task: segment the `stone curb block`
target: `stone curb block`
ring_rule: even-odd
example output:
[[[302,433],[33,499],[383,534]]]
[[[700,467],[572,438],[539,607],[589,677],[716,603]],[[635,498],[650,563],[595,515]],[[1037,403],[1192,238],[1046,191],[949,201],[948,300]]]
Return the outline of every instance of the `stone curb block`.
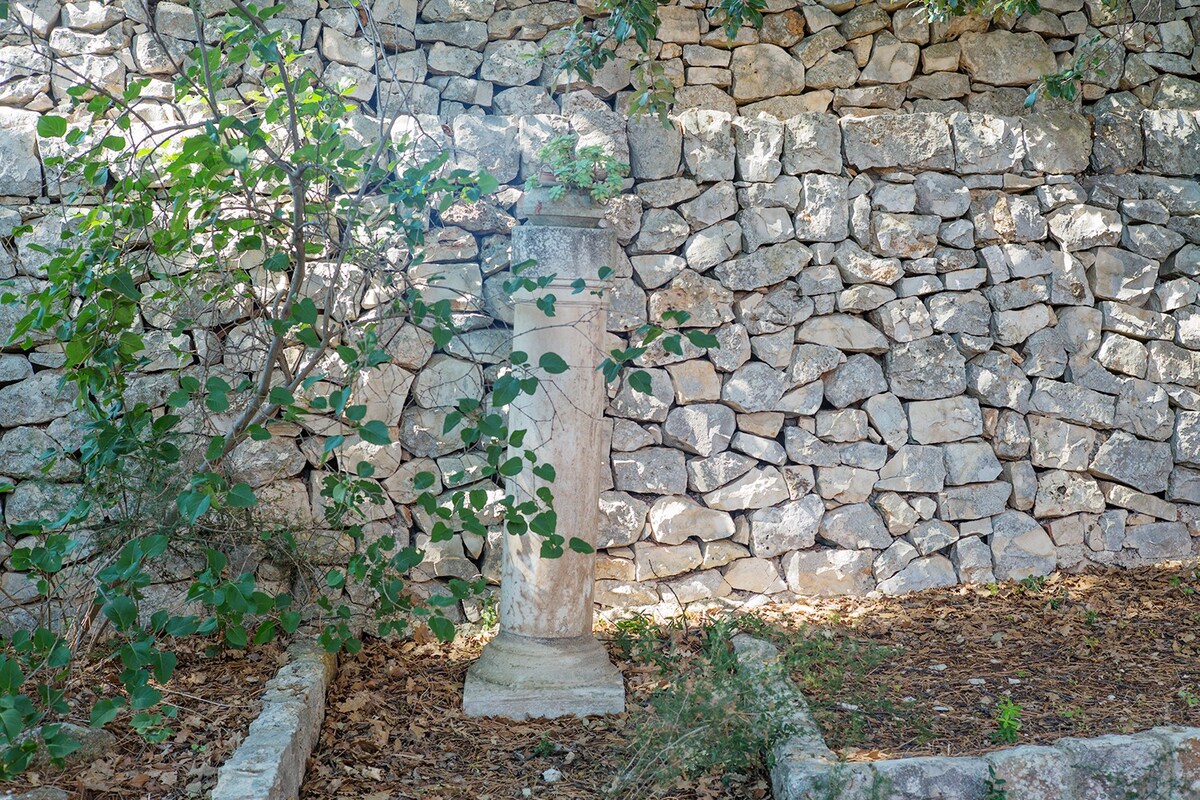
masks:
[[[840,762],[827,746],[800,692],[775,668],[779,653],[772,644],[741,634],[734,639],[740,671],[761,681],[765,691],[788,693],[797,699],[788,721],[791,734],[773,746],[772,789],[775,800],[990,800],[997,797],[1017,800],[1200,800],[1200,728],[1162,727],[1131,735],[1108,735],[1091,738],[1065,738],[1049,746],[1021,746],[990,752],[978,757],[917,757],[853,763]]]
[[[326,652],[314,639],[299,639],[288,647],[289,660],[267,685],[260,714],[250,727],[246,739],[218,772],[218,781],[211,800],[294,800],[298,797],[307,759],[316,745],[325,713],[326,693],[336,671],[336,656]]]

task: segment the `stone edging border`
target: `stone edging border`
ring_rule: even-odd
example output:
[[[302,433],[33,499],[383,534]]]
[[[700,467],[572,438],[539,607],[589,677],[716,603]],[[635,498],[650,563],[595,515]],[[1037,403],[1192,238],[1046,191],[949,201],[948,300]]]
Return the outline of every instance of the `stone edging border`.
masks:
[[[739,670],[762,684],[764,690],[787,700],[790,711],[784,723],[791,733],[772,747],[771,775],[773,800],[1047,800],[1200,800],[1200,728],[1162,727],[1131,735],[1108,735],[1092,738],[1064,738],[1049,746],[1026,745],[996,751],[977,757],[917,757],[853,763],[839,762],[827,746],[803,696],[777,667],[779,651],[767,642],[742,634],[734,638]]]
[[[298,797],[307,759],[316,745],[325,713],[326,694],[336,672],[336,656],[326,652],[313,638],[300,638],[287,647],[288,661],[266,685],[261,712],[250,726],[246,739],[219,769],[217,784],[211,795],[211,800],[294,800]]]

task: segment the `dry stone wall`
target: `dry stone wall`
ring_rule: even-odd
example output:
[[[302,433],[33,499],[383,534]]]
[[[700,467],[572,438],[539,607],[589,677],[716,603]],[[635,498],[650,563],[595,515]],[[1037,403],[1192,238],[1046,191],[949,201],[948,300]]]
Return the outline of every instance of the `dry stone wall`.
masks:
[[[632,164],[631,186],[608,213],[626,255],[615,267],[607,350],[648,319],[678,308],[720,340],[721,348],[673,355],[653,346],[637,363],[651,375],[652,394],[612,386],[609,477],[598,567],[598,601],[609,606],[800,594],[858,594],[1010,579],[1096,564],[1136,565],[1200,553],[1200,55],[1200,7],[1191,0],[1135,0],[1114,10],[1092,0],[1051,0],[1040,16],[931,23],[904,3],[769,0],[764,26],[727,39],[694,1],[660,8],[662,30],[652,49],[677,89],[673,127],[621,113],[633,88],[628,62],[612,62],[588,85],[566,82],[537,52],[555,49],[580,10],[570,3],[515,0],[375,0],[368,23],[386,50],[378,59],[357,10],[323,2],[288,2],[279,24],[299,40],[329,83],[352,82],[363,120],[398,116],[396,131],[434,131],[457,165],[488,170],[507,186],[488,202],[435,217],[426,269],[444,274],[466,331],[441,351],[416,327],[392,331],[393,366],[361,392],[397,434],[393,448],[343,447],[337,456],[372,461],[390,501],[372,512],[376,528],[406,532],[413,474],[428,469],[445,478],[469,464],[440,424],[456,397],[484,394],[508,347],[504,280],[515,201],[542,141],[570,129]],[[142,75],[165,97],[171,69],[161,44],[185,53],[194,37],[190,12],[180,4],[14,2],[15,20],[0,28],[0,277],[27,291],[45,278],[32,243],[53,244],[62,229],[64,188],[42,160],[56,151],[36,134],[37,114],[66,105],[69,69],[116,90]],[[0,473],[17,485],[2,501],[7,524],[35,518],[77,493],[78,423],[57,387],[60,354],[50,343],[27,353],[7,346],[0,356]],[[242,310],[222,308],[180,338],[149,308],[144,316],[160,347],[137,390],[160,404],[184,372],[242,373],[254,341]],[[316,517],[323,429],[312,425],[288,439],[248,444],[233,458],[233,470],[307,525]],[[419,514],[411,535],[429,551],[418,580],[497,575],[501,533],[430,545]],[[1105,61],[1073,103],[1024,103],[1031,85],[1098,38]],[[20,604],[34,593],[23,574],[0,569],[0,597]],[[7,337],[20,311],[0,307],[0,337]],[[43,475],[41,453],[61,452],[53,471]],[[14,242],[12,231],[31,222],[34,237]],[[0,540],[0,563],[17,542]]]

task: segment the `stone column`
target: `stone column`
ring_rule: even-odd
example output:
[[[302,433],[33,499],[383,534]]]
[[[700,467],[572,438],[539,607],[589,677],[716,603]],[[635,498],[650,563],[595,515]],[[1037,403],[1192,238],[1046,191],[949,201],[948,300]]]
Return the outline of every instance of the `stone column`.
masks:
[[[614,263],[615,237],[609,229],[594,227],[599,215],[585,204],[578,214],[536,213],[513,233],[513,263],[537,262],[524,276],[555,275],[553,281],[539,293],[523,293],[515,298],[513,348],[528,355],[528,364],[536,366],[542,354],[552,352],[562,357],[570,368],[558,375],[539,374],[541,384],[535,396],[523,395],[509,407],[509,428],[527,430],[523,446],[510,454],[520,456],[528,448],[556,470],[555,482],[547,485],[528,470],[508,482],[507,489],[520,503],[545,484],[553,492],[558,531],[568,542],[573,536],[594,545],[598,528],[598,503],[605,457],[603,413],[606,399],[603,375],[595,369],[603,357],[606,332],[607,293],[598,277],[600,270]],[[558,559],[541,557],[542,536],[529,532],[522,536],[505,535],[499,611],[500,631],[468,672],[464,692],[464,711],[471,716],[500,716],[514,719],[618,713],[624,710],[624,681],[592,634],[595,555],[566,550]],[[549,317],[535,305],[539,294],[553,294],[555,314]],[[572,287],[578,278],[587,284],[582,292]]]

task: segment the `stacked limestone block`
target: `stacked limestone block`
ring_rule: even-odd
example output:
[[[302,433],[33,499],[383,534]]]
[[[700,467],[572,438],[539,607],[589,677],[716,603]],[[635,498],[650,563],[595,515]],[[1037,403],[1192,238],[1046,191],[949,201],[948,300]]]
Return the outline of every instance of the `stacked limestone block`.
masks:
[[[616,264],[607,348],[628,343],[631,330],[676,308],[720,340],[721,348],[673,355],[655,346],[637,364],[651,374],[652,395],[611,387],[612,441],[598,572],[598,600],[607,605],[908,589],[1015,577],[1094,564],[1134,565],[1194,555],[1200,537],[1200,159],[1199,6],[1155,0],[1110,13],[1098,2],[1050,2],[1041,16],[931,24],[902,4],[770,2],[762,31],[743,29],[732,42],[692,5],[666,6],[655,51],[677,88],[674,128],[620,113],[633,81],[626,62],[608,64],[590,86],[568,81],[535,53],[555,47],[578,11],[573,4],[375,0],[369,20],[382,51],[367,43],[362,14],[342,3],[290,2],[279,19],[328,82],[353,84],[361,132],[397,117],[395,139],[417,132],[424,153],[450,149],[458,166],[486,169],[507,185],[487,203],[434,217],[427,260],[411,276],[453,302],[464,333],[441,350],[415,326],[385,326],[382,338],[395,361],[355,391],[394,431],[397,444],[383,449],[350,440],[334,454],[349,465],[368,459],[390,500],[370,510],[369,530],[409,533],[429,554],[416,577],[431,591],[447,576],[497,578],[500,533],[430,545],[427,520],[412,510],[414,474],[435,471],[443,488],[476,463],[441,426],[458,396],[485,396],[509,349],[509,311],[503,291],[514,205],[543,141],[568,130],[632,163],[632,184],[608,214],[627,256]],[[46,276],[33,242],[51,246],[61,235],[65,186],[40,160],[60,151],[36,135],[36,114],[66,107],[68,75],[50,68],[45,49],[114,90],[147,76],[150,96],[169,97],[170,58],[192,46],[192,17],[185,5],[40,1],[13,4],[16,21],[0,28],[0,278],[34,291]],[[17,485],[2,505],[7,524],[43,516],[78,494],[78,420],[56,386],[62,356],[48,342],[27,353],[8,346],[0,353],[0,473]],[[133,391],[160,406],[183,374],[220,375],[234,385],[254,367],[261,345],[244,306],[190,309],[197,325],[178,336],[163,308],[144,309],[154,356]],[[342,542],[320,535],[320,455],[333,427],[314,419],[287,437],[243,445],[231,464],[293,526],[315,529],[319,558],[338,559]],[[1099,32],[1106,62],[1073,104],[1023,104],[1036,78],[1065,64]],[[29,601],[33,588],[21,574],[0,569],[0,597]],[[379,312],[380,295],[363,291],[362,301],[333,312],[366,321]],[[0,337],[7,337],[20,311],[1,307]],[[11,233],[22,222],[34,225],[34,237],[17,245]],[[55,470],[43,475],[39,455],[60,450]],[[214,27],[226,6],[215,0],[203,6]],[[230,91],[254,88],[250,71]],[[0,564],[17,541],[4,535]]]
[[[814,112],[783,121],[685,113],[682,140],[691,175],[638,185],[647,210],[629,252],[651,309],[683,308],[697,312],[690,324],[715,326],[724,347],[700,359],[654,358],[654,399],[623,392],[616,397],[610,544],[626,545],[629,560],[603,559],[612,592],[651,599],[644,581],[665,578],[665,595],[685,600],[723,592],[891,593],[958,582],[1004,580],[1092,563],[1136,564],[1189,556],[1195,547],[1188,530],[1196,475],[1187,443],[1197,385],[1184,330],[1195,311],[1196,237],[1199,162],[1159,131],[1181,119],[1196,130],[1195,112],[1146,111],[1144,157],[1165,174],[1085,175],[1093,149],[1091,123],[1075,111],[1047,111],[1017,119],[965,112],[832,117]]]

